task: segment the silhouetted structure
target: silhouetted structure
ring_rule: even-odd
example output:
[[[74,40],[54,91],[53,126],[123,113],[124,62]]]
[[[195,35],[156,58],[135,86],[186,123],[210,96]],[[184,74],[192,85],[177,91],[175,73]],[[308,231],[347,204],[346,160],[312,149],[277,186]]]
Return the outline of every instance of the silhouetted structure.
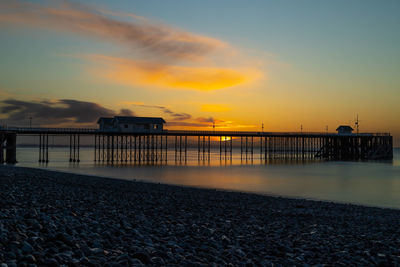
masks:
[[[113,118],[110,118],[102,117],[98,119],[97,124],[99,124],[99,129],[105,131],[109,130],[113,130],[114,127],[113,122]]]
[[[352,131],[355,130],[351,127],[346,125],[342,125],[340,126],[335,130],[337,131],[339,135],[345,135],[352,134]]]
[[[70,162],[80,162],[80,135],[94,135],[94,160],[98,162],[116,163],[127,162],[153,162],[162,161],[167,159],[168,148],[174,148],[175,158],[186,159],[188,144],[188,138],[192,138],[192,144],[196,144],[199,158],[209,155],[211,150],[216,144],[216,137],[218,138],[220,158],[223,155],[232,157],[233,147],[238,148],[240,143],[240,150],[241,156],[253,158],[255,144],[259,146],[260,158],[267,160],[280,158],[301,160],[316,158],[327,160],[389,160],[393,158],[393,148],[392,137],[389,133],[377,134],[370,133],[350,134],[322,133],[312,133],[246,132],[224,131],[194,131],[149,129],[129,131],[109,130],[62,128],[9,128],[8,131],[0,130],[3,140],[7,140],[7,162],[11,163],[15,162],[16,139],[17,135],[39,135],[39,162],[49,162],[49,156],[49,136],[63,136],[68,135],[70,140],[69,158]],[[117,125],[122,126],[130,120],[117,120]],[[160,118],[155,118],[151,121],[153,125],[157,122],[165,122]],[[146,119],[140,122],[150,122]],[[237,143],[234,147],[233,140]],[[135,118],[134,123],[138,122]]]
[[[101,117],[98,121],[99,129],[103,131],[110,131],[131,133],[132,132],[161,132],[163,129],[163,124],[165,123],[164,119],[156,117],[144,117],[122,116],[116,116],[113,118],[109,118]]]
[[[8,131],[2,130],[0,128],[0,163],[4,163],[5,162],[10,164],[14,164],[17,162],[16,157],[16,133],[12,131]],[[4,155],[6,155],[5,159]]]

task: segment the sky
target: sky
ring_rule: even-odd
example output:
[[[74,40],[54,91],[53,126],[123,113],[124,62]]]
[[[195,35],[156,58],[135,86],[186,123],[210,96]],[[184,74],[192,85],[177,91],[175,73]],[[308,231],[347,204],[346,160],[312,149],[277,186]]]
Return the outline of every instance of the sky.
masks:
[[[232,0],[204,1],[138,1],[128,0],[44,1],[0,0],[0,119],[2,124],[28,126],[31,118],[33,126],[59,126],[92,127],[99,116],[130,115],[163,117],[167,122],[167,129],[210,129],[214,123],[217,130],[253,131],[270,131],[293,131],[318,132],[333,131],[340,125],[354,125],[356,116],[360,116],[360,132],[390,132],[394,137],[396,146],[400,146],[400,15],[400,1],[339,0],[335,1],[238,1]]]

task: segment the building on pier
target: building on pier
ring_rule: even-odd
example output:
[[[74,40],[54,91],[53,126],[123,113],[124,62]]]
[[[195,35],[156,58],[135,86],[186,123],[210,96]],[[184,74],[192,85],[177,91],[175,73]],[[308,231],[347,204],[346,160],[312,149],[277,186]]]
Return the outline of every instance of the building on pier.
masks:
[[[122,116],[116,116],[113,118],[107,118],[103,117],[99,118],[98,122],[100,130],[105,131],[120,132],[124,133],[141,132],[163,132],[163,125],[166,121],[164,119],[157,117],[144,117]]]
[[[105,131],[109,130],[113,130],[113,118],[100,117],[97,122],[98,125],[99,123],[99,129]]]
[[[339,135],[351,135],[353,130],[354,130],[353,128],[347,125],[343,125],[339,126],[336,130],[337,131]]]

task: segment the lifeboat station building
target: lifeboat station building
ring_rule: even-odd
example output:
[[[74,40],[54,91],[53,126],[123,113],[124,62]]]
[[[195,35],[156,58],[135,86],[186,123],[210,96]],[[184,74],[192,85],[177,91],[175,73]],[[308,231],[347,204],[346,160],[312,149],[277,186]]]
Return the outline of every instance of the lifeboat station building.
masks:
[[[163,118],[157,117],[144,117],[122,116],[116,116],[112,118],[107,117],[103,117],[99,118],[97,123],[99,124],[99,130],[103,131],[120,132],[162,132],[165,121]]]

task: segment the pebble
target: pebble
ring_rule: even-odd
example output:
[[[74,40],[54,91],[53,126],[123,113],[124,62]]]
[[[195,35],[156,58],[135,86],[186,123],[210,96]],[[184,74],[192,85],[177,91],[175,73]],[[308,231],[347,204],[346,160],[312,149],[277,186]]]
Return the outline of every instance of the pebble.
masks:
[[[178,265],[197,266],[288,266],[296,265],[307,266],[353,265],[364,266],[371,265],[400,266],[399,250],[400,234],[398,230],[400,211],[352,205],[240,193],[128,181],[7,166],[0,166],[0,267],[21,266],[174,266]]]
[[[21,249],[23,253],[28,254],[33,252],[33,248],[29,243],[25,241],[26,242],[23,242]]]

